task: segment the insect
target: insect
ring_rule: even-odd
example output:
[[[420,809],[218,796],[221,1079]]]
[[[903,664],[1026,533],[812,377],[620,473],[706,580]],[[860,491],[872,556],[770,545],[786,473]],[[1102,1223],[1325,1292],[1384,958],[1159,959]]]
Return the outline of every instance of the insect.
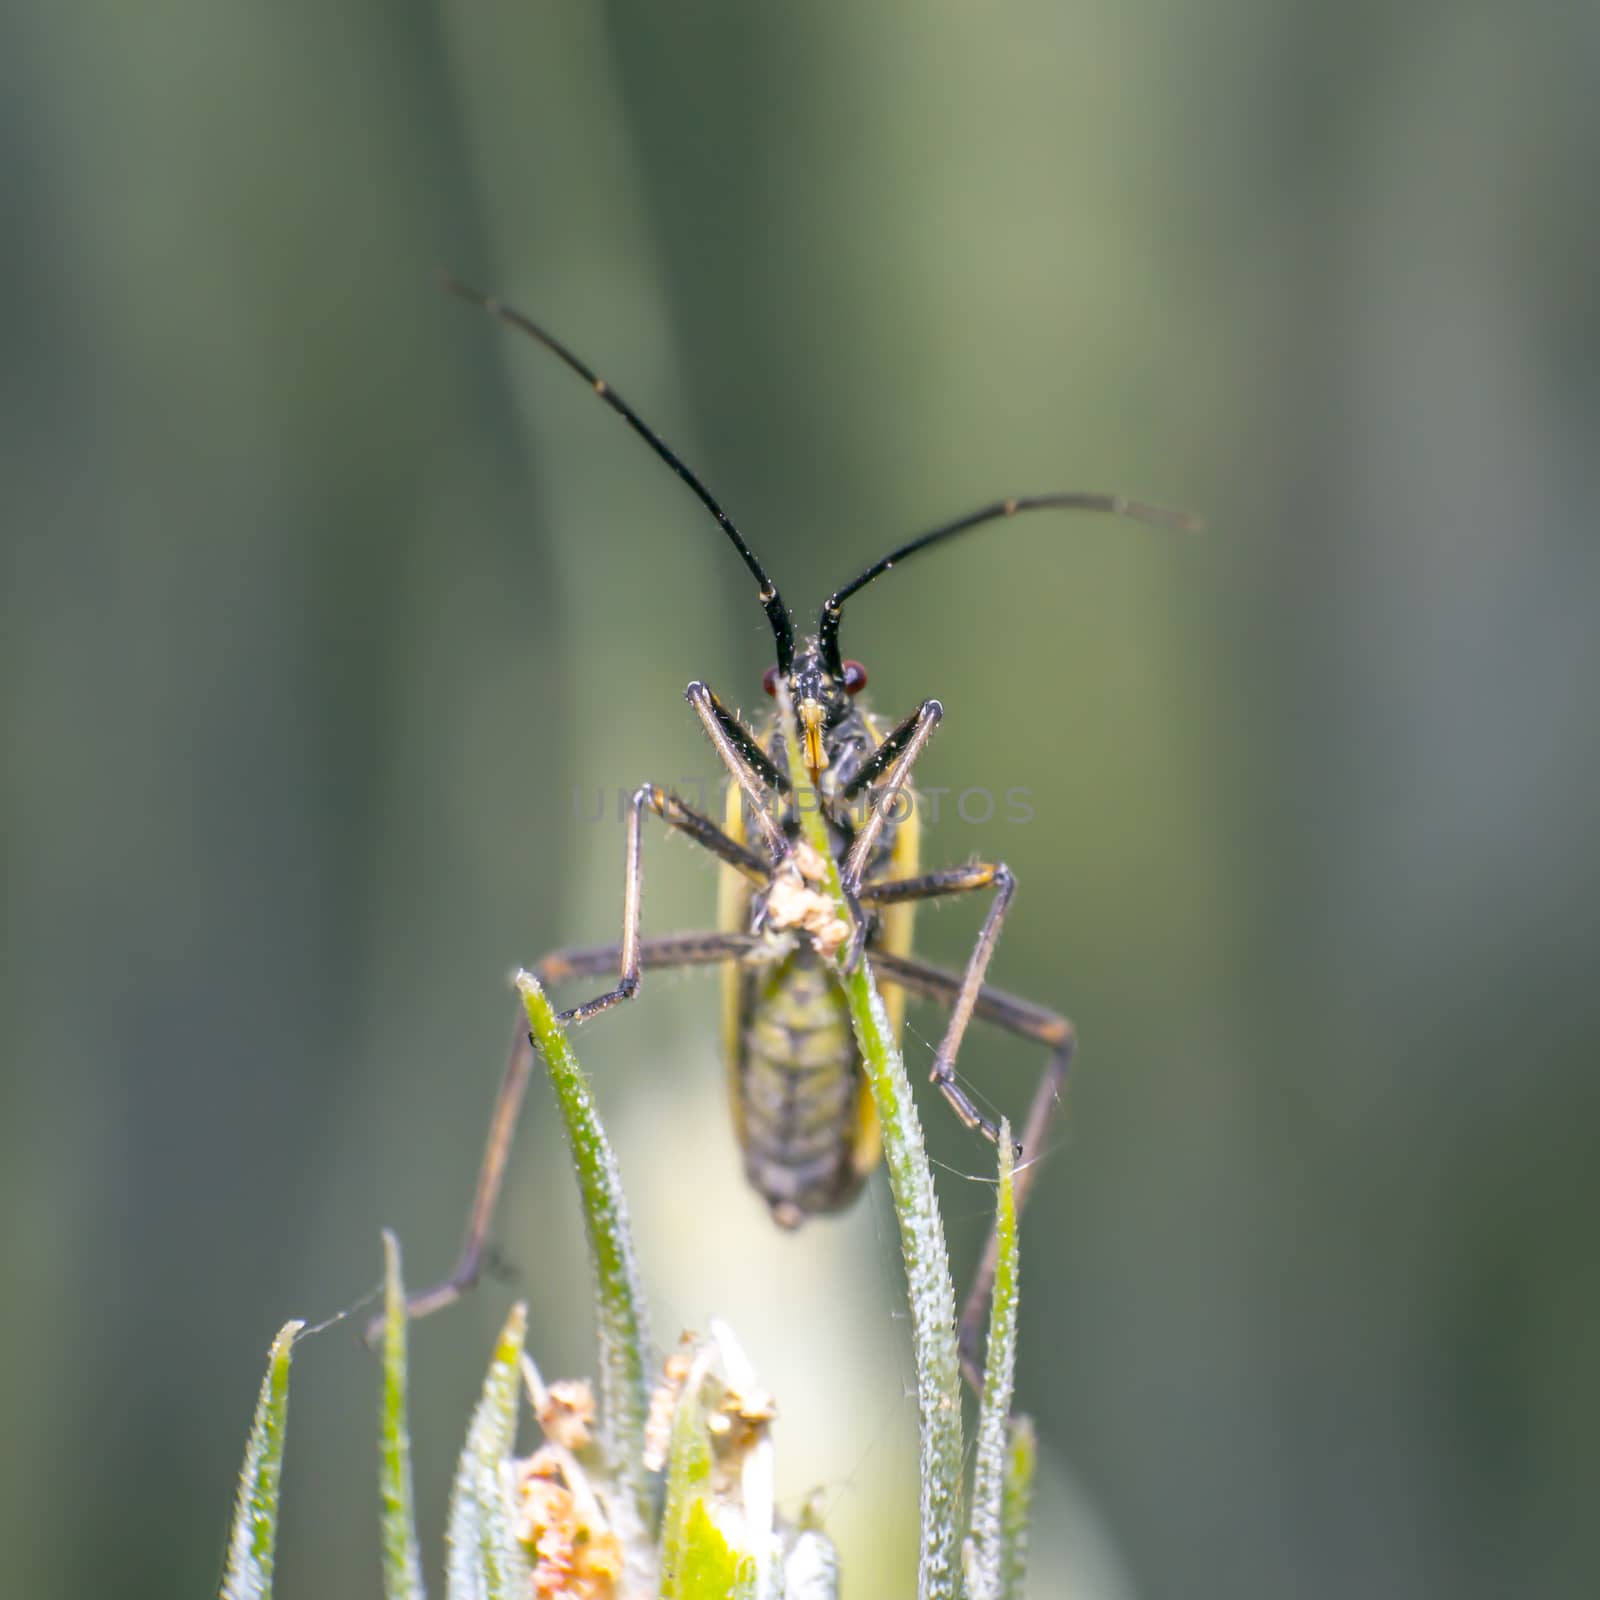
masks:
[[[776,705],[758,727],[751,727],[702,682],[689,683],[685,696],[732,781],[721,821],[700,813],[660,784],[641,785],[627,810],[621,943],[549,953],[531,969],[543,984],[615,976],[615,986],[560,1013],[565,1024],[580,1024],[637,995],[647,969],[699,966],[722,967],[722,1032],[733,1121],[748,1181],[785,1229],[848,1205],[881,1158],[879,1130],[842,994],[829,969],[869,960],[898,1034],[908,993],[945,1004],[950,1018],[933,1062],[931,1080],[963,1123],[994,1140],[998,1133],[955,1076],[958,1051],[975,1016],[1042,1046],[1047,1055],[1023,1130],[1017,1181],[1020,1207],[1062,1090],[1076,1040],[1071,1023],[1061,1015],[988,986],[985,976],[1017,884],[1004,862],[986,861],[926,872],[919,869],[920,829],[909,786],[912,771],[943,715],[939,701],[928,698],[897,723],[881,721],[862,700],[867,670],[841,653],[840,632],[846,602],[908,557],[991,522],[1042,509],[1088,510],[1183,529],[1194,519],[1110,494],[1063,493],[1001,499],[895,547],[824,601],[814,634],[797,641],[789,612],[759,559],[707,487],[616,391],[544,328],[492,297],[447,278],[446,287],[542,345],[583,380],[677,474],[711,514],[756,582],[776,651],[762,684]],[[647,814],[691,839],[720,862],[719,925],[715,930],[647,936],[642,933],[643,839]],[[479,1276],[516,1119],[532,1065],[532,1043],[520,1025],[501,1084],[461,1253],[450,1278],[408,1302],[412,1316],[431,1312],[459,1297]],[[920,900],[983,893],[991,896],[976,942],[960,973],[932,966],[912,954],[913,919]],[[851,918],[847,923],[818,887],[822,864],[803,841],[785,754],[795,740],[824,814]],[[963,1363],[973,1379],[978,1330],[992,1284],[993,1240],[960,1318]]]

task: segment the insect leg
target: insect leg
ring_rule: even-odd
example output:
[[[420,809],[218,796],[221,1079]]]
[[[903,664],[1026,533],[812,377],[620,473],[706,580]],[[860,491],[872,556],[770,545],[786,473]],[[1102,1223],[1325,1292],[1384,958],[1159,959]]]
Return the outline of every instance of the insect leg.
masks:
[[[902,901],[930,899],[945,895],[991,887],[1006,869],[999,864],[978,862],[962,867],[941,870],[907,879],[874,880],[861,888],[857,896],[863,903],[888,904]]]
[[[716,930],[709,930],[643,938],[640,942],[641,965],[647,969],[667,969],[710,964],[742,958],[763,943],[757,935]],[[542,985],[547,986],[578,977],[595,976],[617,969],[622,947],[614,945],[557,950],[544,956],[531,970]]]
[[[478,1280],[516,1125],[533,1063],[533,1047],[525,1018],[519,1016],[493,1112],[471,1208],[458,1259],[447,1280],[407,1297],[407,1314],[416,1319],[448,1306],[472,1288]],[[760,941],[749,935],[710,931],[663,936],[639,941],[638,952],[642,965],[650,969],[707,965],[741,958]],[[619,945],[584,949],[558,950],[543,957],[531,970],[543,985],[616,970],[623,951]],[[369,1341],[376,1337],[382,1321],[378,1317],[367,1329]]]
[[[890,808],[902,790],[916,761],[944,714],[940,702],[930,698],[924,702],[915,714],[885,738],[881,747],[896,743],[900,747],[889,777],[881,789],[875,791],[868,815],[850,850],[841,873],[841,882],[846,894],[859,894],[863,877]]]
[[[765,838],[774,863],[790,848],[770,802],[771,793],[787,793],[790,787],[787,777],[781,773],[751,732],[722,703],[708,686],[698,681],[689,683],[684,695],[694,709],[720,758],[743,792]]]
[[[919,707],[890,732],[838,792],[837,798],[842,801],[849,801],[882,776],[889,766],[903,751],[918,727],[924,713],[924,707]]]
[[[768,867],[756,854],[726,835],[716,824],[658,785],[646,784],[634,792],[627,818],[625,881],[622,942],[618,948],[619,980],[616,988],[559,1014],[563,1024],[580,1024],[621,1001],[633,998],[640,981],[640,926],[643,878],[641,851],[643,813],[647,808],[761,886],[769,881]]]
[[[1059,1106],[1076,1043],[1074,1028],[1065,1017],[985,985],[977,992],[973,1014],[1012,1033],[1048,1047],[1049,1054],[1033,1096],[1021,1136],[1022,1154],[1015,1167],[1014,1192],[1019,1218],[1027,1200]],[[959,1342],[963,1372],[974,1391],[982,1394],[982,1370],[978,1357],[980,1331],[992,1292],[997,1260],[997,1243],[992,1229],[958,1322]],[[963,978],[912,958],[875,951],[872,957],[873,970],[882,981],[938,1001],[953,1002],[962,991]]]
[[[931,1078],[965,1125],[980,1130],[992,1141],[998,1137],[995,1125],[981,1113],[954,1077],[955,1059],[975,1005],[1001,927],[1015,891],[1015,879],[1003,863],[975,863],[967,867],[945,870],[914,878],[868,883],[858,893],[863,904],[883,904],[993,888],[996,893],[953,999],[947,1031],[934,1059]]]
[[[852,912],[856,914],[852,941],[843,965],[846,971],[853,971],[863,953],[869,930],[868,920],[859,915],[860,907],[933,898],[943,895],[982,889],[993,886],[996,868],[991,864],[976,863],[966,867],[949,869],[907,879],[893,880],[877,880],[864,886],[851,900]]]

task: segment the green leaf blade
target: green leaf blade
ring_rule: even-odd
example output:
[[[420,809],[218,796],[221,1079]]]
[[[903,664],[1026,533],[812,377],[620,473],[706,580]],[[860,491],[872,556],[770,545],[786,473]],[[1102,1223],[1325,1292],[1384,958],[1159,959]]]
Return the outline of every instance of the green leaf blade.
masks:
[[[514,1443],[527,1308],[515,1304],[496,1343],[478,1404],[474,1411],[453,1484],[447,1531],[447,1593],[452,1600],[510,1600],[517,1579],[523,1580],[525,1592],[532,1585],[526,1559],[512,1537],[502,1470]]]
[[[1031,1418],[1020,1416],[1011,1419],[1002,1504],[1002,1600],[1025,1600],[1028,1547],[1028,1523],[1037,1458],[1037,1443]]]
[[[980,1404],[967,1577],[969,1600],[1002,1600],[1005,1563],[1005,1486],[1008,1474],[1008,1427],[1013,1387],[1019,1293],[1019,1250],[1014,1184],[1014,1151],[1009,1124],[1003,1121],[999,1131],[999,1177],[996,1224],[996,1271],[992,1294],[983,1392]]]
[[[884,1151],[905,1261],[918,1393],[921,1531],[918,1592],[923,1600],[953,1600],[958,1591],[963,1457],[962,1399],[954,1291],[938,1205],[915,1106],[889,1021],[866,962],[844,982],[855,1034],[883,1132]]]
[[[935,1189],[908,1078],[868,962],[863,960],[852,974],[835,973],[842,986],[879,1122],[907,1275],[918,1395],[920,1452],[920,1541],[918,1593],[922,1600],[956,1600],[960,1578],[960,1514],[963,1452],[962,1401],[954,1290]],[[851,921],[820,805],[796,739],[785,740],[790,780],[804,836],[825,866],[824,885],[843,920]],[[785,724],[792,725],[792,706],[782,679],[776,687]]]
[[[385,1298],[380,1406],[380,1457],[379,1461],[380,1529],[384,1590],[387,1600],[425,1600],[417,1535],[407,1411],[407,1317],[399,1245],[392,1231],[384,1230]]]
[[[533,975],[521,971],[516,980],[536,1042],[554,1088],[570,1146],[595,1276],[602,1442],[612,1473],[628,1490],[641,1524],[652,1524],[656,1507],[656,1482],[643,1466],[650,1388],[648,1315],[620,1174],[586,1081],[547,997]]]
[[[661,1600],[686,1600],[683,1586],[691,1564],[690,1545],[693,1516],[696,1506],[702,1506],[711,1481],[712,1459],[701,1391],[710,1360],[708,1348],[702,1346],[691,1368],[673,1414],[668,1443],[664,1510],[661,1532]]]
[[[691,1505],[675,1584],[670,1592],[672,1600],[757,1600],[757,1562],[752,1554],[736,1550],[716,1524],[704,1499],[697,1497]]]
[[[738,1545],[712,1514],[714,1461],[703,1390],[714,1354],[714,1346],[702,1345],[688,1376],[673,1416],[669,1443],[665,1504],[661,1541],[661,1600],[756,1600],[759,1582],[759,1564],[753,1550]],[[739,1525],[735,1516],[729,1526]]]
[[[294,1341],[305,1325],[303,1321],[290,1321],[282,1327],[272,1344],[240,1472],[236,1505],[220,1594],[223,1600],[271,1600],[286,1424],[290,1367]]]

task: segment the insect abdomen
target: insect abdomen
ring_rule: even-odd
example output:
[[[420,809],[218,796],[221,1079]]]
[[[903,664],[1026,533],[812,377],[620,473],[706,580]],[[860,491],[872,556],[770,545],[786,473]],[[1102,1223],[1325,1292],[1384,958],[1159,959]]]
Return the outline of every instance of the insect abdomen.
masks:
[[[739,1072],[746,1175],[753,1187],[766,1199],[778,1224],[796,1228],[808,1215],[839,1209],[855,1195],[865,1178],[856,1158],[863,1081],[847,1011],[838,987],[808,948],[759,975],[754,984],[740,1046]]]

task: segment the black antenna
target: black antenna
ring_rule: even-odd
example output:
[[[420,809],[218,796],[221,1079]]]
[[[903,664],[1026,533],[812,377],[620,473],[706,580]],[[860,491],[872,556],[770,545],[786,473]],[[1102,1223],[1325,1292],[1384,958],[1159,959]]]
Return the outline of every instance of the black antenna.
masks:
[[[445,273],[441,278],[445,289],[536,340],[591,385],[595,393],[619,414],[696,495],[724,530],[760,586],[760,597],[776,641],[779,670],[786,674],[792,669],[794,653],[793,624],[774,584],[727,514],[697,476],[647,424],[617,392],[552,335],[517,310]]]
[[[991,521],[1009,518],[1021,512],[1046,508],[1095,511],[1181,531],[1201,531],[1203,523],[1191,514],[1170,511],[1115,495],[1088,493],[1066,493],[1033,497],[1009,498],[984,507],[922,535],[890,552],[830,597],[823,606],[819,622],[819,638],[825,670],[837,677],[844,672],[837,639],[844,601],[904,559],[929,546]]]

